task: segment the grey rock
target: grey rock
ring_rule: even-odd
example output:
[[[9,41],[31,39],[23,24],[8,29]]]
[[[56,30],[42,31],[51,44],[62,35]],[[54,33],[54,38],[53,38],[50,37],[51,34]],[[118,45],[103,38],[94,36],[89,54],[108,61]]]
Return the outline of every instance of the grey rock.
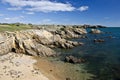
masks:
[[[97,29],[91,29],[90,33],[97,34],[99,34],[103,32]]]
[[[78,45],[82,45],[84,43],[70,41],[65,39],[66,38],[71,38],[75,37],[76,34],[78,38],[79,33],[80,34],[83,34],[87,32],[83,29],[75,28],[76,29],[72,28],[68,28],[66,27],[64,31],[59,30],[61,34],[57,33],[58,31],[56,33],[45,30],[27,30],[12,32],[6,32],[2,34],[0,32],[0,54],[4,54],[9,52],[12,51],[16,52],[17,53],[22,53],[31,55],[36,56],[51,56],[56,54],[56,52],[50,48],[50,46],[53,47],[58,47],[67,49],[72,48]],[[63,38],[64,36],[65,38]]]
[[[99,42],[97,43],[104,42],[106,41],[103,39],[94,39],[94,42]]]
[[[86,29],[82,28],[72,27],[64,27],[66,28],[61,28],[61,29],[56,31],[56,34],[58,34],[63,38],[78,38],[82,35],[87,33]]]
[[[81,58],[79,58],[79,59],[75,57],[70,55],[71,56],[67,56],[65,57],[65,61],[71,63],[76,64],[77,63],[81,63],[85,62],[85,60]]]

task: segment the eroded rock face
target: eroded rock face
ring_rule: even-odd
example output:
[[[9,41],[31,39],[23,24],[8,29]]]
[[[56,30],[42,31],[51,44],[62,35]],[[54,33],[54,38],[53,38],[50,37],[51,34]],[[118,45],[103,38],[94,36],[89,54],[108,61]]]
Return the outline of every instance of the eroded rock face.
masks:
[[[51,43],[50,39],[52,35],[53,36],[51,33],[44,30],[45,31],[41,30],[43,31],[39,30],[25,30],[27,31],[22,31],[11,33],[5,33],[7,32],[0,34],[0,54],[4,54],[9,52],[12,51],[16,52],[17,53],[23,53],[35,56],[50,56],[56,54],[55,51],[54,51],[48,47],[44,45],[42,45],[44,41],[45,45],[46,44]],[[35,39],[34,40],[34,36],[38,36],[36,37],[39,38],[40,39],[40,43],[37,42],[35,37]],[[45,42],[46,39],[46,43]]]
[[[78,38],[82,36],[82,35],[87,33],[86,29],[82,28],[72,27],[66,27],[64,28],[59,29],[61,30],[56,31],[56,34],[58,34],[62,37],[60,38]]]
[[[68,41],[64,39],[62,39],[56,42],[54,42],[54,45],[60,48],[64,48],[67,49],[72,48],[79,45],[83,45],[83,43],[79,42]]]
[[[84,43],[70,41],[63,38],[60,38],[62,37],[58,34],[54,34],[46,30],[27,30],[23,31],[19,31],[11,33],[7,33],[6,37],[5,35],[4,37],[1,33],[0,36],[1,36],[0,49],[0,53],[2,54],[7,53],[11,51],[13,51],[17,53],[23,53],[35,56],[51,56],[56,54],[56,52],[50,48],[52,46],[56,47],[63,48],[67,49],[72,48],[78,45],[82,45]],[[70,31],[71,35],[73,34]]]
[[[14,42],[15,38],[11,36],[7,36],[7,35],[3,33],[2,35],[0,32],[0,55],[6,54],[6,53],[10,52],[14,45]]]
[[[29,39],[30,40],[25,40],[23,43],[23,44],[26,54],[37,56],[51,56],[55,54],[55,52],[51,49],[50,48],[45,46],[41,44],[39,44],[34,41]]]
[[[33,39],[34,39],[38,42],[45,45],[49,45],[49,44],[53,43],[53,34],[45,30],[35,30],[34,32],[35,36],[34,34]]]
[[[28,30],[26,31],[21,32],[23,31],[19,32],[21,33],[17,33],[15,34],[16,40],[16,51],[19,52],[25,53],[30,55],[37,56],[51,56],[55,54],[56,54],[53,50],[46,46],[44,45],[47,44],[51,43],[50,39],[52,35],[52,34],[46,31],[36,30]]]

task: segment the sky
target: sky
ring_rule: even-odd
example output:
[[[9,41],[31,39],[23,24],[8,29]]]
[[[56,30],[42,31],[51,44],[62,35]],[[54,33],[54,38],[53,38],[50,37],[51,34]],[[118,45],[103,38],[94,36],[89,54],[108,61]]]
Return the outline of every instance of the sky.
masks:
[[[76,25],[83,24],[98,25],[102,25],[112,27],[120,27],[120,0],[0,0],[0,23],[14,23],[19,22],[24,23],[41,24],[78,24]]]

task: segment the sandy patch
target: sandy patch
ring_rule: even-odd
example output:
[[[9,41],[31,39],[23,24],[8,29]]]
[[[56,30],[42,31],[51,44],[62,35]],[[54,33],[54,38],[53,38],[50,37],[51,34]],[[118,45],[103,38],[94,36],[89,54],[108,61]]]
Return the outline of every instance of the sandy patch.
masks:
[[[33,68],[33,64],[37,61],[31,57],[33,56],[28,56],[21,54],[10,53],[3,56],[0,56],[0,80],[50,80],[42,74],[41,73],[39,69],[37,69]]]
[[[88,73],[84,73],[83,71],[85,70],[82,69],[82,65],[81,67],[77,65],[68,63],[65,63],[61,61],[52,61],[48,59],[43,57],[44,58],[35,58],[37,59],[37,63],[35,63],[35,68],[36,68],[40,69],[41,73],[48,77],[50,80],[85,80],[90,79],[90,75],[91,77],[92,75]]]

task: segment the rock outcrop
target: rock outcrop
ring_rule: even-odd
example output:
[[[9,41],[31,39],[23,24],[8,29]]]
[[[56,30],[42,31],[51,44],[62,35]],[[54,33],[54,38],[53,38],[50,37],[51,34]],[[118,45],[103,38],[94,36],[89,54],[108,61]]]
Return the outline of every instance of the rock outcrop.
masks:
[[[99,34],[103,32],[97,29],[91,29],[90,33],[97,34]]]
[[[26,30],[28,31],[23,31],[19,32],[18,31],[15,35],[16,40],[15,38],[16,46],[16,52],[20,52],[25,53],[30,55],[39,56],[51,56],[57,53],[54,52],[56,51],[54,51],[48,47],[44,45],[46,44],[50,44],[51,42],[51,40],[52,34],[44,30],[45,31],[41,30],[43,31],[39,30]]]
[[[46,31],[36,30],[25,30],[27,31],[22,31],[11,33],[13,34],[7,33],[8,35],[0,34],[1,39],[0,40],[0,54],[4,54],[9,52],[12,51],[16,52],[17,53],[23,53],[35,56],[51,56],[56,54],[55,51],[54,51],[50,48],[42,44],[42,42],[40,43],[37,42],[35,38],[34,40],[34,36],[37,36],[42,39],[39,40],[43,41],[47,40],[47,43],[45,44],[50,43],[50,39],[51,41],[50,37],[52,36],[49,35],[50,33]],[[9,34],[12,36],[8,36]],[[4,33],[6,34],[6,32]]]
[[[0,34],[1,39],[0,40],[0,54],[8,53],[8,52],[12,51],[18,53],[22,53],[31,55],[36,56],[52,56],[56,54],[56,52],[49,47],[54,47],[52,46],[56,47],[63,48],[67,49],[72,48],[78,45],[82,45],[83,43],[71,41],[67,40],[63,38],[60,38],[62,37],[58,34],[54,34],[46,30],[42,30],[44,29],[40,30],[33,30],[17,31],[12,33],[8,32],[6,33],[5,31],[6,36],[5,36],[2,34]],[[77,31],[76,29],[75,31]]]
[[[64,48],[67,49],[72,48],[79,45],[83,45],[83,43],[79,42],[68,41],[64,39],[62,39],[56,42],[54,42],[54,45],[60,48]]]
[[[64,27],[66,28],[61,28],[61,29],[56,31],[55,34],[57,34],[61,36],[61,38],[78,38],[82,36],[82,35],[87,33],[86,29],[82,28],[72,27]]]
[[[100,25],[87,25],[85,24],[81,26],[84,28],[106,28],[106,26]]]
[[[11,36],[8,36],[7,33],[0,33],[0,55],[6,54],[7,53],[11,51],[14,45],[14,42],[15,38]]]

